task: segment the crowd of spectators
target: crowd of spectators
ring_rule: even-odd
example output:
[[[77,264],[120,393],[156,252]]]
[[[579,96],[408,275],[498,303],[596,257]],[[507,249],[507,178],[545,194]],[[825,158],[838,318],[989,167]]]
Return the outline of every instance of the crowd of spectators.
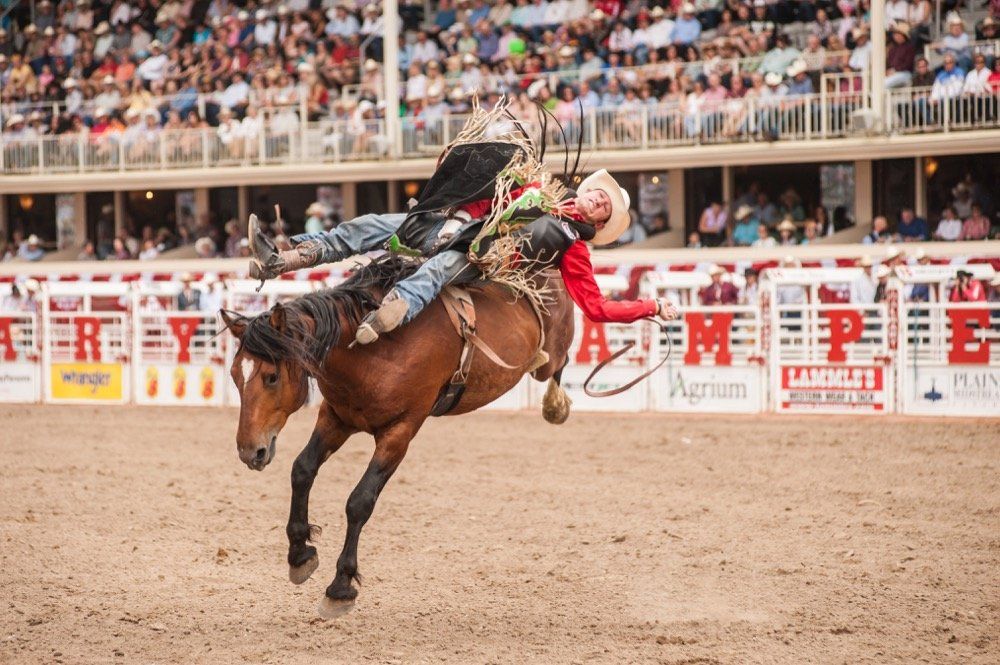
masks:
[[[529,100],[540,102],[567,124],[583,108],[637,109],[644,105],[681,110],[686,132],[697,131],[691,118],[708,116],[713,132],[735,134],[747,125],[739,100],[756,97],[764,104],[816,92],[819,72],[843,72],[841,92],[857,90],[871,55],[868,24],[869,0],[699,0],[695,2],[595,0],[437,1],[428,16],[421,1],[400,2],[399,66],[404,77],[400,113],[418,123],[466,110],[473,93],[492,103],[503,93],[518,99],[514,111],[534,116]],[[310,119],[346,120],[361,126],[386,114],[382,91],[383,22],[377,1],[289,0],[285,2],[67,0],[15,6],[0,36],[0,82],[4,97],[5,137],[10,141],[39,135],[87,132],[99,144],[103,135],[114,136],[139,153],[164,129],[216,127],[222,144],[236,145],[258,136],[263,119],[293,127],[302,108]],[[951,13],[946,34],[930,43],[932,19],[930,0],[890,0],[887,4],[888,23],[893,34],[888,55],[890,85],[933,85],[940,95],[979,94],[1000,88],[1000,66],[975,55],[969,39],[996,35],[995,21],[989,17],[973,29]],[[946,59],[936,74],[916,55],[927,42]]]

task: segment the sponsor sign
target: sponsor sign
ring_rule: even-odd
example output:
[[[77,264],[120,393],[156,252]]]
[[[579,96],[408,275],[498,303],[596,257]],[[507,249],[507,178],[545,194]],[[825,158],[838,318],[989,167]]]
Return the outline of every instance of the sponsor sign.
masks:
[[[123,401],[125,397],[123,386],[123,368],[120,364],[100,363],[54,363],[51,367],[51,396],[55,400],[90,401]]]
[[[910,381],[903,394],[903,411],[908,414],[1000,417],[1000,367],[990,366],[947,366],[943,367],[916,368],[913,380],[914,369],[908,368],[902,371],[909,373]]]
[[[879,366],[780,365],[780,387],[776,407],[777,411],[794,412],[863,412],[880,413],[889,410],[889,402],[885,377],[885,367]]]
[[[21,403],[38,401],[40,393],[39,372],[39,365],[30,362],[16,361],[0,363],[0,402],[14,402]]]
[[[135,393],[135,401],[139,404],[175,405],[222,405],[225,397],[222,368],[216,365],[166,364],[144,364],[137,367],[138,384]]]
[[[678,367],[664,367],[650,379],[654,381],[653,406],[655,410],[675,412],[758,413],[763,410],[762,368],[758,367],[706,366],[682,366]]]
[[[572,409],[579,411],[607,411],[634,412],[647,410],[649,402],[648,395],[648,381],[644,381],[620,394],[601,398],[594,398],[586,395],[584,391],[584,383],[593,366],[569,365],[563,369],[561,384],[573,402]],[[610,366],[603,368],[590,386],[594,391],[603,391],[619,387],[633,379],[643,371],[643,366]],[[539,384],[536,401],[539,405],[547,384]]]

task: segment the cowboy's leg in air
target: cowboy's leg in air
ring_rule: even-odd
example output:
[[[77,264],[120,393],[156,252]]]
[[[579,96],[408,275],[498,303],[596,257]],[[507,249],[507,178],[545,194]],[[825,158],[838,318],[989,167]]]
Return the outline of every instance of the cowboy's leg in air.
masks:
[[[426,260],[415,273],[398,283],[383,299],[379,309],[369,314],[358,328],[356,335],[356,341],[361,344],[368,344],[378,339],[379,334],[390,331],[416,317],[427,304],[434,300],[445,286],[453,282],[473,281],[479,274],[478,270],[471,265],[463,252],[455,251],[443,251]]]
[[[361,216],[341,224],[329,232],[296,235],[291,238],[292,249],[280,252],[261,229],[261,223],[255,215],[251,215],[248,229],[252,255],[249,275],[255,279],[271,279],[283,273],[342,260],[355,255],[381,248],[396,231],[405,219],[405,214],[370,214]]]

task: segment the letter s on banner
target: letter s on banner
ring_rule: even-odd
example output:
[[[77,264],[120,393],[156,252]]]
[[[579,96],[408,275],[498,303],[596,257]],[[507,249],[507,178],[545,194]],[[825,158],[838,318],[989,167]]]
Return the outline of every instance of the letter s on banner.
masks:
[[[14,346],[13,337],[11,330],[12,319],[8,317],[0,317],[0,346],[3,350],[2,358],[6,361],[15,361],[17,356]]]
[[[862,318],[858,311],[848,310],[829,310],[821,313],[830,320],[830,348],[827,358],[828,362],[846,362],[846,354],[844,350],[844,344],[860,340],[863,331]],[[845,322],[850,324],[845,326]]]
[[[195,316],[188,317],[178,317],[169,319],[171,329],[178,342],[177,363],[186,363],[190,362],[190,341],[196,331],[198,326],[201,321],[201,317]]]
[[[985,338],[980,342],[975,350],[970,351],[965,348],[967,343],[975,342],[974,333],[976,329],[969,327],[970,322],[977,322],[979,330],[988,330],[990,326],[989,321],[989,312],[985,310],[967,310],[951,309],[946,312],[951,320],[952,334],[951,347],[948,357],[949,364],[989,364],[989,340]]]
[[[74,360],[83,361],[92,360],[95,362],[101,362],[101,357],[100,344],[98,339],[101,326],[101,320],[97,317],[78,317],[74,319],[76,331]],[[86,349],[89,342],[91,353],[89,358]]]
[[[587,365],[592,363],[590,350],[592,346],[597,346],[597,363],[606,359],[611,355],[607,343],[604,324],[599,322],[594,322],[583,316],[583,330],[582,330],[580,347],[575,357],[576,364]]]
[[[715,366],[730,366],[732,359],[729,341],[729,336],[734,313],[730,312],[713,312],[710,324],[706,324],[704,314],[699,312],[686,312],[684,316],[688,331],[688,349],[684,357],[684,364],[689,365],[700,365],[701,355],[699,343],[705,352],[709,352],[715,349]]]

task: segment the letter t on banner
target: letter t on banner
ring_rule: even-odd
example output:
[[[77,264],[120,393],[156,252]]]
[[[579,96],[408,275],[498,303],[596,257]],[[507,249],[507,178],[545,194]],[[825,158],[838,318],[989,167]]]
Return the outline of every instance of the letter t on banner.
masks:
[[[190,342],[192,337],[196,331],[201,319],[200,317],[179,317],[169,319],[170,326],[178,342],[177,362],[182,363],[186,363],[190,362]]]
[[[76,331],[74,360],[83,361],[92,360],[98,363],[101,359],[101,353],[99,340],[99,336],[101,325],[101,320],[97,317],[78,317],[74,319]],[[89,343],[91,353],[88,358],[86,348]]]
[[[696,312],[686,312],[684,316],[688,331],[688,349],[684,357],[684,364],[689,365],[699,365],[701,360],[700,345],[706,353],[715,349],[715,366],[731,366],[732,359],[729,341],[730,331],[734,313],[730,312],[726,313],[718,312],[712,313],[711,324],[706,324],[704,314]]]
[[[851,342],[855,342],[861,339],[863,327],[861,314],[857,311],[847,310],[829,310],[822,313],[830,320],[830,348],[827,359],[830,362],[846,362],[846,356],[844,345]]]
[[[973,351],[966,350],[966,344],[975,342],[974,334],[976,329],[969,326],[970,321],[978,324],[978,330],[989,330],[989,312],[985,310],[968,310],[950,309],[947,313],[951,321],[952,332],[951,347],[948,357],[949,364],[989,364],[989,340],[984,338]]]

